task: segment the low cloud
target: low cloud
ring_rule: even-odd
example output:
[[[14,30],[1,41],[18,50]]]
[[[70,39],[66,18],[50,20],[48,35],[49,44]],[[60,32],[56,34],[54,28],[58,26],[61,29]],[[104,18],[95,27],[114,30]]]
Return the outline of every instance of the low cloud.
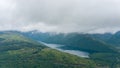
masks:
[[[93,33],[100,33],[111,32],[113,33],[119,30],[120,30],[120,1],[118,0],[28,0],[0,0],[0,30],[18,30],[23,31],[38,30],[44,32],[62,32],[66,33],[71,32],[76,32]]]

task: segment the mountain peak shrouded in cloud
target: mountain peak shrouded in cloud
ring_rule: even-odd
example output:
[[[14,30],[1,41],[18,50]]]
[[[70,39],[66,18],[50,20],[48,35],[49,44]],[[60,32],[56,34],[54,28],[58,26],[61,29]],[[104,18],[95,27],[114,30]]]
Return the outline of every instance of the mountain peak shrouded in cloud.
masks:
[[[28,0],[0,0],[0,30],[18,30],[23,31],[38,30],[44,32],[66,32],[64,33],[71,32],[77,32],[94,33],[101,33],[110,32],[114,33],[119,30],[120,30],[120,6],[120,1],[118,0]]]

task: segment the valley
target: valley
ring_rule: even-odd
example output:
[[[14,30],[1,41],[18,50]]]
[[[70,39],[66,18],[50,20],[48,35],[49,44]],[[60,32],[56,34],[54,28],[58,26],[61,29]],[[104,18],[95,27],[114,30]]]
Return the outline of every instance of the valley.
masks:
[[[52,67],[63,68],[102,68],[119,68],[120,66],[120,54],[119,49],[112,45],[106,43],[95,38],[91,37],[91,35],[85,34],[74,34],[76,33],[65,35],[63,34],[49,35],[49,33],[36,33],[26,32],[10,31],[2,31],[4,32],[0,32],[0,51],[1,57],[0,55],[1,61],[0,66],[3,68],[10,68],[5,66],[11,66],[11,68],[13,68],[16,62],[18,67],[23,68],[29,67],[30,68],[36,67],[37,68],[43,68],[41,67],[48,68],[45,66],[49,65],[49,68],[54,68]],[[24,64],[27,62],[29,64]],[[10,63],[5,63],[8,62]],[[48,64],[49,63],[51,64]],[[31,64],[33,65],[30,65]]]
[[[59,51],[71,54],[81,57],[85,58],[89,58],[89,53],[77,50],[70,50],[62,49],[61,47],[66,45],[53,44],[49,44],[41,42],[42,43],[47,46],[54,49],[59,50]]]
[[[61,45],[65,45],[60,47],[60,48],[64,50],[72,50],[85,52],[89,53],[89,58],[94,61],[96,62],[94,63],[98,64],[96,65],[102,68],[104,67],[107,68],[119,68],[120,66],[120,61],[117,60],[120,60],[120,50],[118,49],[119,47],[118,45],[116,49],[116,45],[115,44],[113,45],[109,43],[104,41],[105,40],[101,40],[105,38],[106,41],[108,39],[113,36],[110,33],[110,36],[105,34],[106,35],[102,34],[81,34],[77,33],[63,34],[64,33],[57,34],[45,33],[33,32],[35,31],[31,32],[23,33],[23,35],[24,35],[35,40],[44,42],[50,44],[55,43],[53,44],[58,44],[58,46]],[[51,47],[53,46],[52,44]],[[119,34],[118,36],[120,36]],[[97,39],[96,37],[97,35]]]

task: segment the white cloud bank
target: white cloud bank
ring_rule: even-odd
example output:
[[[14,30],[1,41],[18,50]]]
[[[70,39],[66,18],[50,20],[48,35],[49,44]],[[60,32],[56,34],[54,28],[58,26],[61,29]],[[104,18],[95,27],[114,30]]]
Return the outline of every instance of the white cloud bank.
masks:
[[[44,32],[66,32],[64,33],[71,32],[77,32],[94,33],[100,33],[111,32],[113,33],[119,30],[120,30],[120,1],[118,0],[0,0],[0,30],[18,30],[23,31],[38,30]]]

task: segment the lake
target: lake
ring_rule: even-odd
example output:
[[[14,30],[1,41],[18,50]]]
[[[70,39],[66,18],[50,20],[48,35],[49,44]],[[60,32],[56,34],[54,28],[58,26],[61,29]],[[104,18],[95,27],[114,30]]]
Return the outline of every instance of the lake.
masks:
[[[71,54],[75,55],[80,57],[89,58],[89,53],[87,52],[76,50],[67,50],[59,48],[66,45],[53,44],[50,44],[42,42],[41,43],[53,49],[59,50],[59,51]]]

